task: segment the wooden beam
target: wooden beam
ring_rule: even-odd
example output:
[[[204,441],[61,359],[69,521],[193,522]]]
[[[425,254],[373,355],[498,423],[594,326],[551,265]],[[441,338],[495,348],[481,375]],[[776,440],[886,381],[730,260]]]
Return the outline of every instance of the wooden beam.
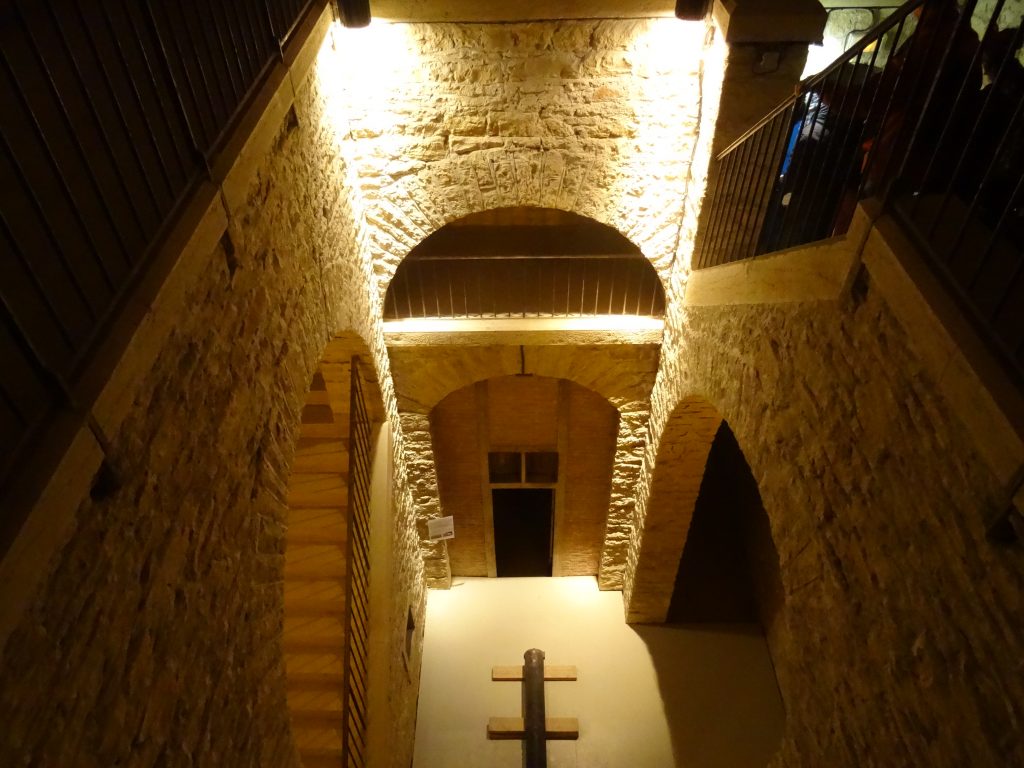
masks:
[[[520,718],[508,717],[490,717],[487,727],[487,734],[489,739],[496,740],[520,740],[524,738],[525,732],[524,720]],[[579,738],[579,727],[577,718],[545,718],[545,739],[550,740],[575,740]]]
[[[544,681],[577,681],[577,667],[570,665],[544,665]],[[492,681],[511,682],[519,682],[523,680],[523,671],[522,666],[493,666],[492,671]]]

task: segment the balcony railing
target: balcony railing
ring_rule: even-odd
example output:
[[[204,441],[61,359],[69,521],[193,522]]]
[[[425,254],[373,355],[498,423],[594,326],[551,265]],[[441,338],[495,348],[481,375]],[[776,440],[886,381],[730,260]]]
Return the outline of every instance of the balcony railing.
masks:
[[[0,426],[0,486],[26,445],[56,406],[74,403],[77,382],[111,321],[149,263],[156,248],[201,180],[256,90],[313,0],[145,0],[137,3],[126,0],[14,0],[0,10],[0,170],[5,193],[0,197]]]
[[[1003,0],[981,10],[970,0],[961,11],[953,0],[912,0],[874,29],[831,66],[801,84],[799,93],[774,110],[718,156],[710,198],[710,213],[694,259],[696,269],[727,263],[845,233],[859,198],[880,196],[921,248],[933,268],[1017,376],[1024,375],[1024,72],[1019,60],[1022,38],[1020,12],[1008,20]]]

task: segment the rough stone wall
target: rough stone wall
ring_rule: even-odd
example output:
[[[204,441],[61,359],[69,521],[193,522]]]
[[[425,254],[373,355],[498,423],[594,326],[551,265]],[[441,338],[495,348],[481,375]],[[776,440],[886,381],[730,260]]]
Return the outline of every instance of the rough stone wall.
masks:
[[[416,523],[421,543],[420,549],[427,586],[435,588],[449,588],[451,583],[451,570],[445,541],[432,541],[428,539],[427,524],[429,520],[442,516],[429,418],[421,413],[400,412],[400,419],[406,447],[405,455],[407,475],[415,511]]]
[[[625,401],[618,405],[619,419],[612,473],[611,492],[603,545],[598,570],[598,580],[601,590],[621,590],[623,586],[623,577],[628,561],[629,544],[634,528],[633,520],[636,487],[640,477],[647,438],[647,427],[650,414],[649,400]]]
[[[997,23],[997,28],[1004,29],[1019,26],[1024,18],[1024,0],[1004,0]],[[978,0],[971,20],[973,29],[981,36],[998,3],[998,0]]]
[[[676,253],[687,249],[679,242],[688,184],[703,179],[703,166],[694,173],[695,138],[702,111],[701,57],[708,28],[671,19],[465,25],[399,24],[335,35],[335,65],[348,72],[363,67],[371,47],[375,64],[373,77],[336,79],[332,98],[336,123],[347,131],[342,152],[350,162],[351,178],[364,208],[363,252],[372,260],[381,295],[401,259],[419,242],[441,226],[471,213],[501,206],[544,206],[580,213],[617,229],[640,247],[666,281]],[[623,453],[617,456],[609,544],[602,560],[603,586],[618,587],[641,436],[636,430],[619,436]],[[633,398],[623,428],[642,425],[643,401]]]
[[[177,317],[146,342],[159,350],[134,385],[123,418],[111,435],[111,460],[121,484],[116,489],[82,500],[71,536],[54,558],[32,604],[8,639],[0,665],[0,709],[4,722],[0,764],[54,766],[167,765],[297,765],[289,728],[280,640],[286,481],[304,394],[328,337],[348,327],[370,340],[392,418],[397,418],[373,291],[368,258],[360,258],[359,215],[345,186],[346,167],[336,153],[337,140],[320,79],[312,76],[296,87],[294,114],[288,114],[269,153],[260,163],[244,199],[230,204],[227,240],[211,253],[177,301]],[[396,524],[395,611],[391,659],[401,659],[407,601],[423,626],[423,586],[410,495],[403,489]],[[410,678],[399,661],[392,671],[393,765],[407,766],[411,757],[419,647],[415,648]]]
[[[559,471],[563,478],[564,495],[562,516],[555,542],[561,576],[598,574],[607,525],[607,514],[614,475],[612,471],[619,435],[619,414],[607,401],[593,391],[570,383],[563,386],[568,396],[567,411],[563,416],[567,422],[567,447],[561,459]]]
[[[773,766],[1004,766],[1024,762],[1018,731],[1024,692],[1020,652],[1024,638],[1019,619],[1024,582],[1021,550],[1001,549],[984,539],[984,518],[1001,491],[954,415],[908,347],[904,332],[868,280],[854,291],[850,302],[691,309],[677,319],[653,398],[651,453],[656,450],[668,412],[685,396],[700,395],[711,401],[731,426],[757,480],[779,555],[784,598],[767,633],[788,720],[787,736]]]
[[[391,751],[384,763],[403,768],[411,762],[415,725],[422,633],[425,617],[425,576],[417,524],[417,496],[423,492],[423,484],[411,482],[410,470],[413,465],[399,412],[381,321],[383,290],[377,285],[373,270],[371,227],[368,223],[366,202],[357,188],[349,121],[352,106],[339,87],[342,83],[361,81],[348,70],[340,70],[336,36],[339,32],[335,26],[320,49],[314,74],[304,84],[317,95],[308,101],[308,120],[319,127],[321,156],[311,160],[334,172],[333,183],[321,190],[322,196],[307,202],[314,211],[319,207],[325,219],[344,210],[352,228],[324,261],[325,302],[336,313],[335,328],[353,327],[368,341],[384,406],[385,415],[393,427],[392,444],[396,501],[393,525],[393,555],[389,684],[388,699],[392,708],[387,726],[393,735]],[[413,652],[406,668],[405,650],[407,618],[410,612],[418,629],[413,644]],[[356,291],[344,290],[355,280],[360,287]]]
[[[285,700],[281,652],[283,536],[287,467],[304,389],[328,330],[317,272],[316,246],[307,230],[283,226],[290,175],[303,174],[286,148],[280,162],[262,172],[244,222],[235,222],[233,256],[218,248],[182,302],[180,322],[163,342],[156,361],[139,386],[130,413],[112,440],[113,462],[124,484],[107,498],[82,501],[73,535],[51,565],[51,574],[5,649],[0,699],[5,725],[0,761],[4,765],[234,764],[242,754],[254,764],[296,765]],[[294,133],[282,137],[282,148],[302,140]]]
[[[705,30],[702,24],[685,24],[673,19],[566,21],[521,24],[397,24],[369,30],[375,37],[338,36],[342,66],[365,66],[363,45],[372,45],[377,53],[373,83],[339,86],[339,99],[349,105],[346,112],[359,188],[367,206],[368,237],[382,290],[407,251],[440,226],[473,212],[504,206],[544,206],[580,213],[617,229],[641,248],[665,278],[675,252],[700,103],[700,58]]]

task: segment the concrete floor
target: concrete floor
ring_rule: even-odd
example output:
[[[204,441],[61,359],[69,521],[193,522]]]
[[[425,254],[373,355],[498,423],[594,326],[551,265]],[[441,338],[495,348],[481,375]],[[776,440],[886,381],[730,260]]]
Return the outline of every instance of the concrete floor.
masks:
[[[521,664],[524,651],[534,646],[546,651],[546,663],[576,665],[579,681],[546,683],[547,716],[579,718],[580,740],[548,743],[549,768],[763,768],[777,748],[782,733],[784,716],[767,648],[759,630],[751,627],[655,626],[629,628],[624,622],[621,592],[599,592],[594,578],[581,578],[457,579],[451,590],[429,592],[414,764],[415,768],[517,768],[523,764],[519,741],[487,741],[486,724],[490,716],[520,716],[520,684],[490,682],[491,666]]]

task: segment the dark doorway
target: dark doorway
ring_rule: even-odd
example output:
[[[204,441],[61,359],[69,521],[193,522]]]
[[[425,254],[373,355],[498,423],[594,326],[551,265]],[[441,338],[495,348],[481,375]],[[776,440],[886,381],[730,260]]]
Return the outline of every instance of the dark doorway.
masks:
[[[496,572],[498,577],[552,576],[552,551],[553,489],[492,489]]]
[[[777,554],[772,539],[768,518],[763,508],[755,479],[731,430],[723,421],[711,447],[684,550],[681,558],[668,616],[668,622],[689,623],[759,623],[768,627],[781,591]]]

